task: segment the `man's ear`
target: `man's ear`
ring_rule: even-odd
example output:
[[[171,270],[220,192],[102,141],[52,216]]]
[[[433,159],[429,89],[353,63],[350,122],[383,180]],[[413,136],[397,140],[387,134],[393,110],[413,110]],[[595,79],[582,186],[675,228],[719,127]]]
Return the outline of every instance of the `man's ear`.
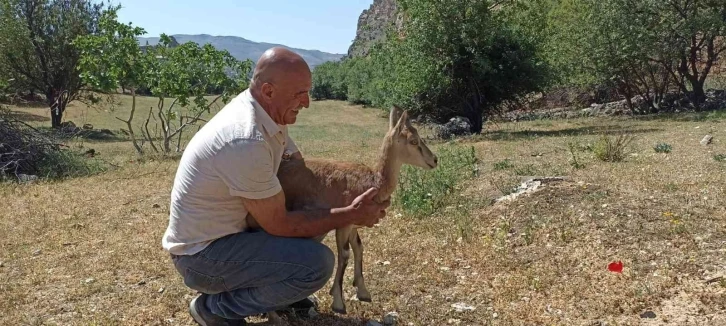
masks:
[[[265,101],[270,101],[273,95],[274,89],[273,85],[269,83],[263,83],[263,85],[261,87],[261,94]]]

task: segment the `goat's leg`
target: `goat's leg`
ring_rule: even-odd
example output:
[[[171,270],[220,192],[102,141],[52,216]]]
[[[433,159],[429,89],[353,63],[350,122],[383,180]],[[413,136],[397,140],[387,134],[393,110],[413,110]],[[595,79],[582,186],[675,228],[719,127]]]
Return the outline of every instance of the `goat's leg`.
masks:
[[[335,313],[345,314],[347,313],[343,296],[342,284],[344,274],[350,254],[349,238],[351,230],[351,227],[346,227],[336,230],[336,241],[338,257],[335,276],[330,293],[333,297],[331,308]]]
[[[359,235],[357,229],[353,228],[348,239],[354,255],[354,279],[353,284],[357,289],[357,297],[360,301],[371,302],[371,296],[366,287],[363,276],[363,245]]]

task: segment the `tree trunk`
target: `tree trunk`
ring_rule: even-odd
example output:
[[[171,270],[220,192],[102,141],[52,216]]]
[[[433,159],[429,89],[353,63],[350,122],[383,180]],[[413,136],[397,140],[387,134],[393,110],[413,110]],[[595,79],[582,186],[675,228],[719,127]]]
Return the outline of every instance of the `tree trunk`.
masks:
[[[51,118],[51,126],[55,129],[59,128],[62,120],[63,111],[61,98],[55,96],[51,90],[46,93],[46,98],[49,106]]]
[[[471,126],[470,131],[475,134],[480,134],[483,128],[483,119],[481,111],[470,111],[467,117],[470,121],[471,122]]]
[[[705,102],[706,98],[705,92],[704,89],[704,83],[699,81],[692,81],[691,83],[693,90],[693,96],[692,100],[695,106],[698,107]]]

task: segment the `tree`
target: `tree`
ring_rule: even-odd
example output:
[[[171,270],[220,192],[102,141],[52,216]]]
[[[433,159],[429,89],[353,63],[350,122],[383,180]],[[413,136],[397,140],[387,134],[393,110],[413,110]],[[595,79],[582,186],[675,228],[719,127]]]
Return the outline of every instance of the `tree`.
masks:
[[[136,127],[155,152],[171,153],[173,137],[177,137],[176,151],[181,151],[182,131],[201,120],[202,113],[209,112],[210,107],[219,100],[225,103],[235,94],[247,87],[247,77],[253,64],[248,60],[239,62],[226,51],[220,51],[208,44],[203,46],[190,42],[180,45],[169,36],[162,34],[158,45],[141,48],[138,43],[137,37],[146,33],[143,29],[132,25],[119,23],[116,13],[120,6],[105,11],[100,20],[100,29],[97,34],[80,37],[74,42],[81,51],[80,69],[82,78],[96,90],[108,93],[115,93],[117,89],[123,86],[131,90],[133,100],[130,114],[127,120],[120,119],[126,123],[138,154],[143,154],[143,143],[136,142],[133,120],[136,109],[136,89],[147,89],[158,101],[155,116],[152,107],[142,128]],[[157,118],[160,125],[160,135],[151,133],[147,126],[152,118]],[[217,97],[210,102],[205,96],[210,95],[208,90],[215,90]],[[158,135],[162,140],[158,147],[154,140]],[[169,98],[174,99],[169,106],[165,106],[165,101]]]
[[[76,69],[80,55],[77,49],[70,43],[79,36],[94,34],[97,30],[97,24],[105,4],[84,0],[0,0],[0,66],[5,69],[12,79],[13,88],[44,93],[48,105],[52,106],[62,94],[68,95],[60,101],[58,110],[51,110],[52,126],[59,127],[67,103],[79,98],[84,84]]]
[[[80,55],[78,67],[81,77],[94,91],[114,94],[121,87],[130,89],[132,98],[132,105],[128,120],[116,118],[126,123],[134,147],[139,153],[143,152],[141,146],[137,141],[132,123],[136,110],[136,90],[146,85],[148,71],[154,60],[153,54],[148,51],[142,51],[136,39],[147,32],[142,28],[130,25],[117,22],[117,12],[121,6],[117,6],[104,11],[99,20],[99,27],[96,34],[78,37],[73,43],[80,51]]]
[[[693,93],[691,97],[694,104],[701,105],[705,99],[704,84],[714,64],[726,49],[726,43],[723,39],[726,35],[726,2],[717,0],[648,0],[638,4],[637,10],[629,11],[643,22],[641,26],[642,30],[650,32],[657,42],[656,50],[662,53],[651,58],[662,65],[672,76],[683,92],[687,92],[686,82],[690,84]],[[616,1],[623,6],[630,5],[623,0]]]
[[[484,118],[502,108],[502,104],[539,89],[544,85],[548,77],[548,71],[542,59],[538,56],[536,45],[528,41],[524,34],[507,28],[500,13],[492,10],[493,4],[488,1],[450,0],[446,1],[400,0],[399,4],[405,15],[404,28],[400,35],[391,35],[388,39],[392,41],[389,54],[390,62],[387,66],[396,72],[386,72],[388,82],[384,89],[392,89],[390,98],[393,102],[404,103],[414,112],[441,121],[455,115],[463,115],[472,122],[471,131],[477,133],[482,130]]]
[[[612,84],[628,102],[635,95],[641,95],[649,107],[649,112],[658,112],[666,94],[675,90],[690,94],[693,104],[698,105],[705,99],[704,84],[712,66],[726,48],[726,43],[720,40],[726,35],[726,2],[710,0],[534,0],[524,0],[523,2],[542,9],[524,17],[532,23],[526,27],[543,26],[546,43],[544,54],[548,61],[559,73],[561,84],[591,87],[595,85]],[[539,12],[545,12],[546,24],[542,25]]]

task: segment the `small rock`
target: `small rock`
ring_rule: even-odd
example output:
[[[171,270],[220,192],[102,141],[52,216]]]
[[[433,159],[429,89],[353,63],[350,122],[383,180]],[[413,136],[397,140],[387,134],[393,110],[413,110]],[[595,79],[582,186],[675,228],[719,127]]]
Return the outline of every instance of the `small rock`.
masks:
[[[158,291],[158,293],[163,293],[165,289],[163,288],[165,287],[161,287]]]
[[[701,145],[705,146],[711,144],[713,137],[710,135],[706,135],[700,142]]]
[[[376,321],[372,320],[371,320],[365,325],[368,326],[383,326],[383,325]]]
[[[390,312],[386,314],[383,319],[383,325],[389,326],[393,326],[397,324],[398,318],[399,316],[397,312]]]
[[[4,267],[4,262],[0,261],[0,267]]]
[[[35,250],[32,254],[33,256],[37,256],[41,254],[42,252],[42,250],[40,249]]]
[[[153,204],[153,206],[151,207],[156,208],[160,208],[160,205],[158,204]]]
[[[383,261],[382,264],[382,265],[386,266],[384,265],[390,265],[391,264],[390,261]]]
[[[648,318],[653,319],[651,318],[656,318],[656,314],[652,311],[647,311],[640,315],[641,318]]]
[[[16,177],[18,177],[18,181],[21,183],[33,183],[33,182],[38,180],[38,177],[35,175],[20,174]]]
[[[476,309],[476,308],[472,306],[462,302],[458,302],[460,303],[455,303],[451,305],[457,312],[472,311]]]
[[[88,284],[95,282],[95,279],[93,278],[88,278],[84,281],[87,285]]]

